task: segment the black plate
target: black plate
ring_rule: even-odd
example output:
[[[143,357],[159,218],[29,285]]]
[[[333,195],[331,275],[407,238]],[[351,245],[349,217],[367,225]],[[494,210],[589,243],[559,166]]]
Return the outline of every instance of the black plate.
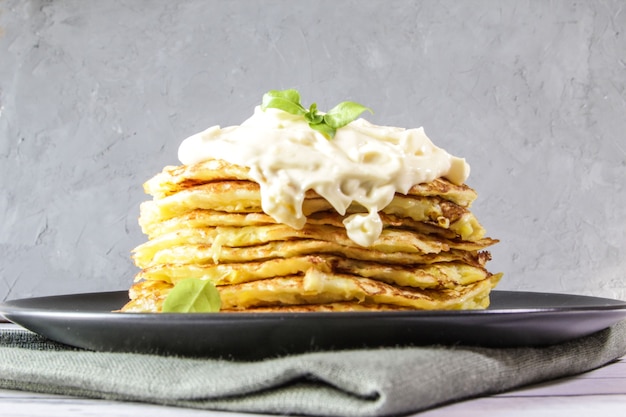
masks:
[[[233,358],[250,359],[309,351],[352,348],[441,344],[458,344],[497,347],[538,346],[560,343],[604,329],[626,318],[626,302],[602,298],[561,294],[503,291],[492,291],[490,309],[466,311],[418,311],[335,313],[250,313],[160,314],[112,313],[127,301],[127,291],[80,294],[15,300],[0,305],[0,313],[13,322],[55,341],[91,350],[206,356],[225,356]]]

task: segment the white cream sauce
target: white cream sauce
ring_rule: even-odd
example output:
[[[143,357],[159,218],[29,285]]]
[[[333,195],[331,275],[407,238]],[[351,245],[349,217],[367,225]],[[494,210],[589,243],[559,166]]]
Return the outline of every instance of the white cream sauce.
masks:
[[[344,221],[349,238],[361,246],[370,246],[380,235],[383,226],[378,212],[390,203],[396,192],[405,194],[413,185],[444,177],[457,185],[465,182],[471,169],[464,159],[453,156],[433,144],[421,128],[409,129],[375,125],[359,118],[337,131],[333,139],[326,139],[323,135],[309,127],[303,116],[296,116],[277,109],[264,110],[257,106],[253,116],[240,125],[223,128],[213,126],[184,140],[179,147],[178,157],[183,164],[189,165],[209,159],[221,159],[233,164],[249,167],[251,177],[260,184],[263,210],[277,221],[298,229],[302,228],[306,221],[302,208],[305,192],[313,189],[343,215],[352,203],[359,203],[368,213],[349,215]]]

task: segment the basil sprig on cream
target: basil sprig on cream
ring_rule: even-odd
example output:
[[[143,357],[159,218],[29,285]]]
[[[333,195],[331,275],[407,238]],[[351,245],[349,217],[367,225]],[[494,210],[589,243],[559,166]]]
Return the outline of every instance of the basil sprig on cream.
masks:
[[[300,102],[300,95],[298,91],[294,89],[288,89],[286,90],[271,90],[263,96],[261,107],[263,111],[269,108],[274,108],[279,109],[294,115],[301,115],[306,119],[310,127],[324,135],[328,139],[333,139],[337,129],[345,126],[356,119],[365,111],[373,112],[371,109],[355,102],[347,101],[341,102],[326,113],[319,113],[316,103],[311,104],[307,110]]]
[[[208,280],[189,278],[177,282],[165,299],[162,308],[162,312],[167,313],[195,313],[218,312],[221,307],[221,299],[219,293],[213,284]]]

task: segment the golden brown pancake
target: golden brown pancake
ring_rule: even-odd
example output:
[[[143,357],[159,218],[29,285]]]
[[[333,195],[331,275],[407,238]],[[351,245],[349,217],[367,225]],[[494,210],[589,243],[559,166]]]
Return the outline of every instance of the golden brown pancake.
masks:
[[[245,181],[218,181],[188,188],[163,198],[144,202],[140,207],[140,223],[143,228],[149,228],[151,224],[157,224],[199,209],[235,213],[262,213],[260,189],[257,184]],[[484,230],[472,213],[466,208],[438,197],[405,196],[397,194],[390,204],[381,211],[386,214],[401,217],[451,230],[464,240],[476,240],[484,237]],[[303,206],[303,212],[305,216],[320,212],[332,210],[332,205],[310,190],[306,195]],[[354,204],[348,210],[349,214],[363,212],[363,208]]]
[[[256,246],[272,242],[289,241],[295,244],[304,239],[334,243],[342,246],[358,248],[361,247],[350,240],[345,230],[332,226],[308,224],[301,230],[297,230],[282,224],[234,227],[185,228],[159,236],[135,248],[133,257],[138,266],[145,267],[156,257],[157,252],[182,245],[206,246],[206,245],[235,248]],[[435,254],[455,249],[470,251],[482,250],[496,242],[492,239],[484,238],[479,241],[472,242],[468,241],[444,239],[403,229],[388,228],[383,230],[380,236],[369,248],[374,251],[386,253],[402,252],[409,253]]]
[[[245,180],[255,182],[250,176],[248,168],[235,165],[219,160],[208,160],[191,166],[167,166],[158,174],[144,184],[145,192],[157,198],[162,198],[186,189],[216,181],[233,180]],[[465,184],[456,185],[443,178],[438,178],[431,182],[415,185],[408,191],[407,195],[424,196],[437,196],[451,201],[463,207],[469,207],[476,198],[476,192]]]
[[[197,264],[241,262],[319,254],[325,254],[343,256],[350,259],[398,264],[431,264],[437,262],[444,262],[461,261],[473,265],[480,265],[484,258],[480,256],[483,252],[471,252],[454,249],[444,252],[427,254],[399,252],[380,252],[360,247],[347,247],[334,243],[312,240],[301,240],[299,241],[285,241],[271,242],[261,245],[233,248],[214,244],[200,245],[181,245],[157,251],[149,263],[136,264],[141,268],[146,268],[160,264],[175,263]]]
[[[216,285],[229,285],[276,277],[303,274],[312,268],[329,273],[348,274],[378,280],[391,284],[425,289],[430,288],[435,289],[452,288],[473,283],[491,276],[484,267],[457,262],[441,262],[432,264],[396,265],[354,260],[335,256],[313,255],[285,258],[277,258],[268,260],[236,263],[204,264],[161,264],[144,269],[136,276],[136,280],[155,280],[174,284],[186,278],[207,279]]]
[[[139,219],[143,232],[151,239],[170,232],[191,228],[202,228],[222,226],[240,227],[278,224],[273,218],[263,213],[230,213],[212,210],[195,209],[178,216],[159,222],[147,222],[144,217]],[[460,235],[449,229],[443,229],[437,225],[418,221],[408,218],[404,218],[380,212],[381,221],[384,228],[393,227],[404,229],[413,230],[419,233],[435,235],[448,239],[456,239]],[[307,218],[307,224],[314,225],[328,225],[344,229],[343,219],[346,218],[333,211],[323,211],[310,214]]]
[[[306,305],[309,312],[313,305],[322,305],[347,302],[362,304],[376,304],[422,310],[442,309],[446,310],[457,309],[476,309],[488,307],[488,294],[500,279],[500,275],[494,275],[475,283],[450,289],[436,290],[426,290],[390,285],[379,281],[347,275],[329,274],[310,269],[304,276],[287,276],[254,281],[241,284],[218,286],[223,311],[278,307]],[[134,312],[159,311],[163,302],[174,285],[160,281],[143,281],[132,286],[130,292],[131,300],[123,311]]]
[[[476,192],[466,185],[455,185],[444,179],[414,185],[406,195],[396,193],[390,204],[379,212],[383,229],[379,238],[369,247],[362,247],[349,239],[343,223],[347,216],[366,211],[359,204],[352,204],[345,214],[337,213],[328,202],[312,190],[305,193],[302,212],[308,218],[303,228],[297,229],[279,223],[262,211],[259,185],[252,181],[248,169],[217,160],[211,160],[194,165],[168,167],[144,184],[144,190],[154,198],[141,204],[139,223],[149,240],[133,249],[133,259],[140,270],[129,292],[130,300],[120,311],[135,312],[160,312],[163,301],[178,282],[189,278],[210,280],[219,290],[224,312],[381,311],[411,309],[468,309],[485,308],[489,302],[489,293],[502,274],[491,274],[485,267],[491,256],[485,249],[498,241],[485,236],[485,231],[469,208],[476,197]]]

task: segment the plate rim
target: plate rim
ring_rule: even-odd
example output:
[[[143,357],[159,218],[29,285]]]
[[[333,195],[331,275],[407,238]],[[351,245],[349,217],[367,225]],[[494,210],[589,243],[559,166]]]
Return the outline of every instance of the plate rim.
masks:
[[[121,313],[108,310],[123,305],[128,290],[57,295],[16,299],[0,304],[0,315],[24,328],[52,340],[68,345],[95,351],[149,353],[200,356],[224,356],[236,359],[258,359],[278,355],[361,347],[448,345],[503,347],[536,346],[560,343],[608,328],[626,318],[626,301],[581,295],[494,290],[491,294],[501,298],[496,302],[519,306],[529,297],[554,297],[552,306],[544,299],[528,299],[530,308],[463,310],[416,310],[348,312],[172,313]],[[571,326],[572,320],[581,325]]]
[[[158,318],[180,318],[185,317],[197,319],[205,319],[214,317],[229,318],[253,318],[258,319],[272,317],[311,317],[316,318],[325,317],[329,318],[336,317],[394,316],[405,317],[436,317],[478,315],[543,314],[547,313],[586,312],[618,310],[626,310],[626,301],[609,298],[575,294],[528,291],[502,290],[492,290],[490,295],[518,295],[542,297],[563,297],[591,301],[603,302],[607,304],[569,306],[565,307],[553,306],[545,307],[509,308],[493,308],[466,310],[407,310],[373,311],[321,312],[257,312],[177,313],[121,312],[98,310],[91,310],[79,311],[69,308],[63,308],[45,309],[18,305],[22,303],[30,303],[42,300],[79,299],[92,296],[103,297],[108,296],[112,297],[127,294],[127,290],[106,291],[75,293],[19,298],[0,302],[0,316],[10,314],[41,314],[62,316],[67,315],[120,317],[132,317],[137,319]]]

